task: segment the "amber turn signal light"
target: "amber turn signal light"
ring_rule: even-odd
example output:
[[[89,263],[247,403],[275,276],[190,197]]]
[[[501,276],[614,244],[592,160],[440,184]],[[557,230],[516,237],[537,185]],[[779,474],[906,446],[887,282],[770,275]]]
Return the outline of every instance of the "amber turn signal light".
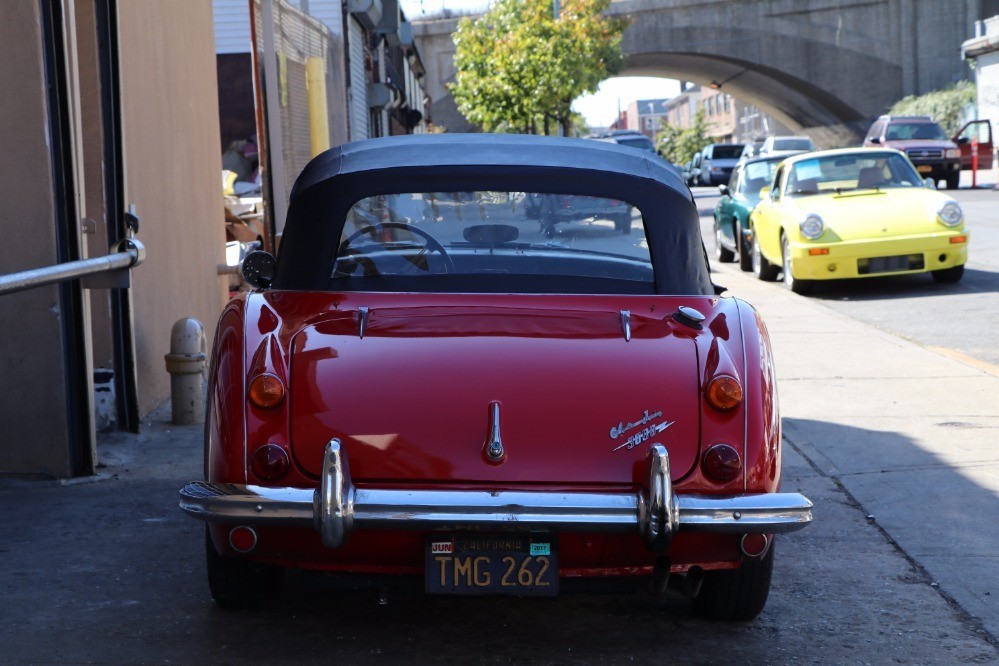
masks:
[[[251,380],[249,387],[249,399],[255,405],[262,408],[272,408],[280,404],[284,397],[285,391],[283,384],[279,378],[272,374],[266,373],[258,375]]]
[[[721,411],[728,411],[733,409],[739,405],[743,399],[743,392],[740,384],[738,380],[728,375],[721,375],[712,379],[709,383],[706,392],[706,397],[710,405]]]
[[[702,468],[706,476],[720,482],[728,482],[737,478],[742,470],[742,462],[739,453],[731,446],[727,444],[715,444],[705,452],[702,463]]]
[[[950,244],[959,244],[967,242],[967,236],[963,235],[958,236],[954,236],[950,238]]]
[[[257,449],[252,456],[251,466],[254,474],[261,480],[270,481],[283,477],[287,473],[290,466],[290,460],[288,454],[281,446],[274,444],[265,444]]]

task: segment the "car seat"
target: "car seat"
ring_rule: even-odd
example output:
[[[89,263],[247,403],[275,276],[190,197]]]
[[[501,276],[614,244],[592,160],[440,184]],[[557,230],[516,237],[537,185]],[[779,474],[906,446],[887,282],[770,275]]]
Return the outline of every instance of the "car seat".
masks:
[[[882,167],[867,167],[859,170],[857,185],[858,189],[876,188],[884,183]]]

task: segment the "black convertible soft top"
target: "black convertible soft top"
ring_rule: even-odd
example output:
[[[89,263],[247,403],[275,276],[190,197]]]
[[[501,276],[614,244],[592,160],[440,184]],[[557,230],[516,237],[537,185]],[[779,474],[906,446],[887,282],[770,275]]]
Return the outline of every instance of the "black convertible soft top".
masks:
[[[657,294],[714,294],[700,235],[698,215],[690,192],[670,164],[648,152],[592,140],[522,135],[474,134],[440,134],[387,137],[344,144],[318,155],[306,166],[293,187],[273,289],[326,290],[348,210],[355,202],[370,196],[399,193],[484,191],[543,192],[617,198],[637,206],[642,213],[655,275]]]

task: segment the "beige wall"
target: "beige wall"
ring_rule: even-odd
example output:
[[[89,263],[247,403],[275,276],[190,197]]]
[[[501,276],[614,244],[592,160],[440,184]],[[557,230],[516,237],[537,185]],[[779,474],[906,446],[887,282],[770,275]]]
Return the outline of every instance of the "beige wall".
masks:
[[[169,396],[169,378],[164,368],[163,355],[168,352],[171,326],[179,317],[195,317],[205,325],[210,342],[226,293],[225,282],[216,275],[216,266],[224,260],[224,223],[221,187],[221,157],[212,10],[211,0],[132,0],[118,3],[121,64],[121,85],[126,183],[126,204],[134,204],[141,219],[139,237],[147,247],[147,261],[133,273],[133,297],[140,412],[145,414]]]
[[[0,275],[48,265],[56,262],[52,169],[49,148],[39,8],[36,2],[15,2],[4,7],[0,30],[3,55],[0,62],[0,152],[5,164],[0,182]],[[37,473],[65,476],[69,473],[66,451],[67,423],[58,288],[48,287],[0,296],[0,368],[7,391],[0,403],[0,421],[5,435],[0,441],[0,472]]]

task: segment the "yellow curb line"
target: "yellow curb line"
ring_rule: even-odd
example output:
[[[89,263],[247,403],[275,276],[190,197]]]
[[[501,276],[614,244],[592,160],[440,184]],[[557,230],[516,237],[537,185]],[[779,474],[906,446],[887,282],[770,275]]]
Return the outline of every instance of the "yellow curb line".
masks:
[[[924,347],[929,350],[959,362],[997,377],[999,377],[999,366],[974,358],[952,349],[943,347],[931,346]]]

